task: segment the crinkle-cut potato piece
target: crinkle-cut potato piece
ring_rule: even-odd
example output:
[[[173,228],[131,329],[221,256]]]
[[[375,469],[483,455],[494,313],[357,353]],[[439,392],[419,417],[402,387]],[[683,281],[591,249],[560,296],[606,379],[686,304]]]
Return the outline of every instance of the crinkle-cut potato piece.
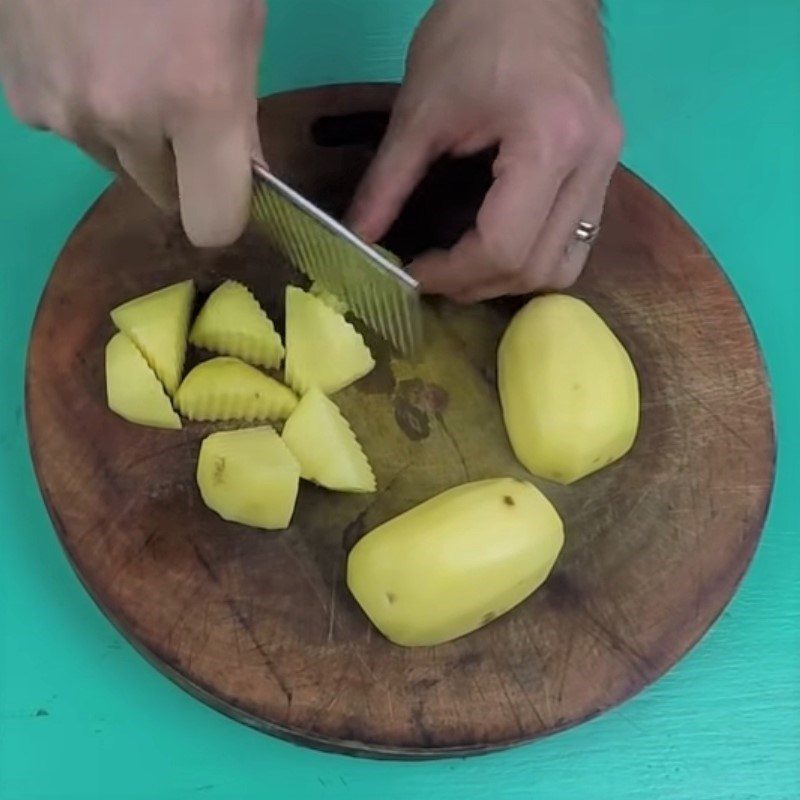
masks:
[[[202,442],[197,465],[197,482],[204,504],[226,520],[268,530],[282,530],[290,525],[298,492],[300,468],[295,458],[275,431],[269,426],[213,433]]]
[[[181,429],[182,425],[178,415],[174,410],[163,386],[135,344],[123,332],[117,332],[106,345],[105,358],[107,401],[110,409],[128,421],[141,425],[169,429]]]
[[[234,357],[220,356],[198,364],[186,375],[175,396],[176,405],[183,416],[196,421],[242,420],[246,421],[285,420],[297,406],[297,397],[288,387],[254,367]]]
[[[333,394],[361,378],[373,369],[375,362],[369,349],[356,329],[341,315],[328,306],[325,302],[295,286],[288,286],[286,292],[286,350],[285,373],[287,383],[301,395],[314,386],[326,394]]]
[[[227,280],[213,291],[203,306],[192,327],[189,339],[192,344],[220,354],[237,357],[249,363],[269,368],[279,368],[284,355],[283,343],[271,320],[247,287],[235,280]]]
[[[180,383],[184,365],[187,343],[187,334],[195,293],[194,281],[187,280],[155,291],[127,302],[110,311],[113,323],[137,345],[171,397]]]
[[[295,410],[283,426],[282,438],[300,463],[302,477],[329,489],[346,492],[365,493],[374,492],[376,488],[375,477],[368,460],[351,427],[334,402],[316,388],[312,388],[303,396]]]
[[[309,293],[321,300],[339,314],[343,315],[348,314],[350,310],[346,302],[333,293],[322,287],[317,280],[310,285]]]
[[[506,477],[467,483],[445,491],[381,525],[362,537],[350,551],[347,563],[347,586],[370,620],[390,641],[403,646],[433,646],[463,636],[485,625],[517,606],[543,583],[551,571],[564,542],[563,524],[555,508],[537,488],[525,481]]]

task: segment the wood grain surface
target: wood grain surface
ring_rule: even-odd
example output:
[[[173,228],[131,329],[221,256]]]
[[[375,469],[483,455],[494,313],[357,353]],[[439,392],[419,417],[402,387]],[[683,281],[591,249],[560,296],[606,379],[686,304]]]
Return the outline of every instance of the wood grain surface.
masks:
[[[113,329],[107,312],[122,300],[191,276],[204,293],[229,276],[246,282],[280,324],[284,284],[300,280],[253,231],[225,250],[196,251],[188,245],[176,220],[163,217],[132,187],[116,184],[105,193],[77,227],[57,261],[38,310],[30,345],[27,376],[27,414],[31,449],[42,493],[67,554],[93,598],[137,648],[165,673],[214,707],[260,729],[321,747],[383,756],[424,756],[480,752],[522,742],[576,724],[629,697],[667,670],[701,637],[731,597],[757,545],[772,485],[774,444],[770,397],[756,340],[738,300],[717,264],[675,212],[636,177],[620,168],[612,183],[601,237],[574,293],[592,302],[627,346],[641,375],[642,427],[635,448],[625,460],[568,488],[537,482],[564,517],[568,539],[550,581],[516,610],[468,637],[439,647],[408,650],[392,646],[371,628],[343,585],[347,548],[374,525],[455,483],[498,475],[524,475],[506,441],[495,388],[495,350],[518,300],[462,308],[436,301],[426,307],[427,354],[421,365],[407,365],[370,337],[379,365],[369,377],[336,397],[372,459],[381,491],[371,497],[342,496],[304,485],[290,531],[271,535],[223,522],[202,505],[193,476],[199,441],[213,426],[193,423],[180,432],[153,431],[126,423],[106,409],[102,350]],[[379,138],[394,88],[350,85],[269,97],[261,105],[265,152],[273,169],[333,211],[342,211]],[[429,245],[450,243],[469,224],[490,177],[487,157],[437,165],[385,242],[407,259]]]

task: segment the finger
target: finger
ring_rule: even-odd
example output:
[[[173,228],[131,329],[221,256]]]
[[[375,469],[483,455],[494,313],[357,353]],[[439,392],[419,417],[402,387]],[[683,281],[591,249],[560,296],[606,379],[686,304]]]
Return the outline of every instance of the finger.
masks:
[[[173,135],[172,142],[175,157],[178,191],[182,222],[188,238],[197,246],[219,246],[231,243],[241,234],[248,218],[251,192],[251,159],[255,138],[255,114],[246,118],[230,119],[223,115],[211,117],[198,117],[183,126]]]
[[[477,217],[475,228],[467,232],[450,251],[434,251],[424,254],[412,263],[411,270],[426,292],[454,297],[465,295],[483,285],[497,282],[506,283],[515,280],[519,270],[525,263],[553,204],[564,177],[563,168],[552,165],[533,155],[507,157],[501,152],[495,167],[496,179],[486,196]]]
[[[466,290],[452,297],[452,300],[459,305],[471,305],[508,295],[515,294],[515,284],[511,283],[506,279],[491,281]]]
[[[552,274],[546,288],[557,290],[565,289],[572,285],[580,276],[590,255],[593,244],[588,244],[576,238],[573,230],[569,241],[565,248],[560,263]],[[586,211],[580,219],[599,225],[601,223],[608,183],[607,181],[592,193],[586,207]]]
[[[74,140],[75,144],[95,161],[116,175],[124,175],[125,171],[120,164],[115,151],[113,147],[97,140],[85,139],[78,138]]]
[[[117,176],[125,175],[125,172],[120,165],[114,148],[107,139],[95,126],[91,125],[85,115],[79,113],[64,115],[61,120],[62,124],[58,133],[62,136],[75,144],[96,162]]]
[[[373,242],[381,238],[399,214],[405,202],[424,175],[430,163],[444,151],[444,147],[436,143],[435,128],[422,126],[407,119],[403,112],[396,111],[374,158],[360,184],[346,217],[348,225],[367,241]]]
[[[11,75],[3,75],[3,80],[0,86],[8,107],[15,118],[25,125],[39,131],[48,131],[52,129],[49,121],[51,117],[52,105],[43,100],[40,92],[34,92],[15,76]]]
[[[120,164],[116,152],[113,147],[101,138],[93,135],[87,131],[80,125],[75,125],[67,138],[81,149],[87,155],[103,167],[117,176],[124,175],[125,171]]]
[[[34,105],[26,105],[23,99],[25,93],[21,91],[13,92],[7,89],[7,98],[15,115],[27,125],[39,131],[50,132],[74,144],[96,162],[115,174],[123,174],[113,147],[104,141],[102,136],[88,127],[80,116],[76,117],[60,103],[49,102],[45,99]]]
[[[116,154],[120,165],[154,203],[164,210],[172,210],[176,208],[178,195],[174,156],[168,143],[162,134],[156,132],[141,135],[135,139],[128,137],[116,146]]]
[[[578,169],[564,185],[539,238],[529,257],[525,272],[516,288],[521,293],[542,289],[565,289],[579,277],[590,251],[591,247],[576,238],[575,233],[579,223],[583,221],[596,225],[600,224],[608,185],[614,166],[606,163],[591,163]]]
[[[524,294],[538,290],[567,288],[579,277],[590,251],[590,246],[575,237],[575,231],[580,220],[600,224],[607,187],[610,179],[610,169],[593,167],[580,170],[572,175],[564,182],[538,239],[526,261],[524,269],[512,279],[496,277],[483,284],[474,286],[454,296],[456,303],[469,304],[512,294]]]

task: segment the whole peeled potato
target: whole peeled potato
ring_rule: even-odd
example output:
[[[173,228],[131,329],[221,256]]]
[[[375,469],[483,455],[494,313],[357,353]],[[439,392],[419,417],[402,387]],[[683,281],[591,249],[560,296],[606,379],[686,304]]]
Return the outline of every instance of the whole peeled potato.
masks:
[[[584,301],[562,294],[551,294],[532,299],[512,319],[500,343],[498,354],[498,383],[506,429],[513,449],[520,462],[534,475],[564,484],[569,484],[619,459],[633,446],[639,423],[639,391],[636,371],[625,348],[599,315]]]
[[[369,532],[352,548],[347,561],[347,586],[372,623],[392,642],[403,646],[435,645],[460,637],[482,627],[519,604],[546,580],[564,543],[563,524],[557,512],[544,495],[530,483],[509,477],[466,483],[443,492]]]

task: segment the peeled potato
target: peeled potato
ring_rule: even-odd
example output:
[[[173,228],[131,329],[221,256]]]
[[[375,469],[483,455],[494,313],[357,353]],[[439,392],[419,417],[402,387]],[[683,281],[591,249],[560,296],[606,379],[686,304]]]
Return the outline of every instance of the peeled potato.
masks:
[[[506,428],[516,456],[532,474],[564,484],[569,484],[621,458],[633,445],[639,424],[639,392],[636,371],[625,348],[596,312],[585,302],[567,295],[551,294],[533,299],[513,318],[502,339],[498,354],[498,383]]]
[[[283,359],[284,349],[281,340],[272,323],[251,292],[239,282],[227,280],[211,293],[194,323],[189,338],[194,345],[219,353],[237,357],[249,363],[277,369]]]
[[[289,388],[255,368],[233,357],[217,357],[197,365],[186,375],[175,396],[175,402],[181,414],[192,420],[285,420],[297,406],[297,398]]]
[[[197,482],[204,503],[224,519],[255,527],[271,530],[285,529],[290,523],[297,498],[300,470],[297,461],[274,430],[266,427],[219,432],[210,435],[202,442],[197,467]]]
[[[325,394],[332,394],[359,379],[372,370],[375,362],[362,337],[348,321],[320,299],[294,286],[288,286],[286,292],[286,354],[285,371],[287,383],[301,394],[316,386]]]
[[[187,341],[187,333],[195,292],[193,280],[188,280],[161,289],[124,303],[111,311],[111,317],[115,325],[136,344],[171,396],[179,385],[184,365]]]
[[[180,429],[182,425],[179,417],[173,408],[163,386],[137,347],[124,333],[117,332],[107,344],[105,356],[107,401],[110,409],[127,420],[141,425],[171,429]]]
[[[562,521],[550,502],[530,483],[509,478],[476,481],[450,489],[374,529],[357,542],[348,556],[347,584],[354,597],[375,626],[392,642],[406,646],[434,645],[460,637],[484,625],[515,607],[545,581],[562,547],[564,538]]]
[[[301,477],[333,490],[352,492],[374,492],[376,488],[375,478],[368,460],[350,426],[333,401],[328,398],[318,389],[312,388],[303,397],[285,424],[282,435],[284,441],[300,463]]]

